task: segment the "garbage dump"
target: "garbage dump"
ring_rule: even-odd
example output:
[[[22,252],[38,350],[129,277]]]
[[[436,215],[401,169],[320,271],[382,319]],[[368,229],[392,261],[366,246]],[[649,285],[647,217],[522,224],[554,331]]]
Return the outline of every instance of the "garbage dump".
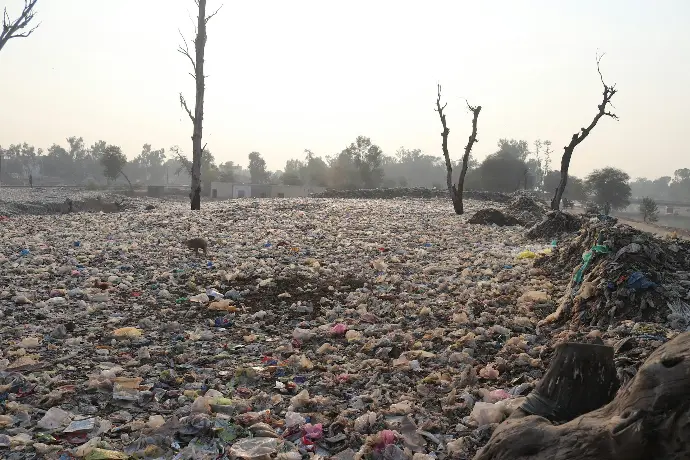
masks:
[[[377,189],[367,189],[341,190],[329,189],[313,195],[316,198],[337,198],[360,199],[383,199],[406,198],[443,198],[450,199],[448,190],[444,188],[440,189],[416,188],[381,188]],[[465,190],[463,194],[464,198],[469,200],[484,201],[491,201],[504,204],[510,202],[512,198],[510,195],[499,192],[478,191],[472,190]]]
[[[486,204],[467,199],[467,216],[454,215],[450,200],[247,199],[205,203],[201,211],[189,212],[187,203],[144,198],[122,212],[3,216],[0,220],[0,457],[9,459],[264,458],[298,459],[313,455],[342,459],[392,459],[471,458],[489,439],[496,426],[515,411],[545,373],[555,345],[566,340],[616,345],[616,373],[630,379],[648,354],[686,326],[681,321],[667,322],[670,307],[659,300],[688,296],[680,264],[687,247],[676,241],[644,240],[626,227],[590,224],[607,232],[601,242],[596,229],[553,243],[526,239],[523,226],[469,225],[468,218]],[[574,330],[562,327],[568,313],[543,324],[567,290],[574,292],[569,279],[586,250],[594,250],[579,284],[592,283],[594,293],[570,311],[587,312]],[[609,293],[616,308],[612,327],[598,321],[607,314],[589,310]],[[628,275],[613,291],[602,289],[603,278],[619,273]],[[187,240],[203,238],[207,252],[189,249]],[[634,302],[617,305],[626,298],[621,288],[634,293]],[[606,253],[592,249],[598,245],[612,248]],[[644,297],[646,309],[635,312]]]
[[[48,188],[37,187],[33,188],[3,188],[0,197],[0,214],[5,216],[32,215],[63,214],[75,212],[98,212],[111,213],[144,208],[142,200],[111,192],[103,191],[90,191],[66,187],[54,187]]]

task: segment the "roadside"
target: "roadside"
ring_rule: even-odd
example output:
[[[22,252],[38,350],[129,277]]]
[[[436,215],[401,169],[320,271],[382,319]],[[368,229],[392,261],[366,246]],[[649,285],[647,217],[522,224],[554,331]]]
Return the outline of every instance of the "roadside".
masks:
[[[639,230],[652,233],[658,236],[663,237],[670,235],[677,236],[683,239],[690,240],[690,231],[683,229],[666,227],[651,223],[648,223],[631,219],[628,217],[623,217],[616,215],[615,216],[619,221],[627,224]]]
[[[651,233],[659,237],[676,236],[682,239],[690,240],[690,230],[673,227],[662,226],[657,224],[649,223],[639,220],[633,219],[628,216],[622,216],[613,212],[613,216],[617,218],[619,222],[624,223],[632,227],[642,231]],[[584,210],[582,207],[577,206],[569,211],[576,214],[582,214]]]

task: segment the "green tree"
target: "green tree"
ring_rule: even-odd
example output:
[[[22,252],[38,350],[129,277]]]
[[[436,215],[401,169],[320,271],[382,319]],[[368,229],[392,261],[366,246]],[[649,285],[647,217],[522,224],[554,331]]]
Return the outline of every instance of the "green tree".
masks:
[[[586,201],[587,199],[587,189],[584,181],[580,178],[574,176],[570,176],[563,196],[569,200]],[[561,176],[560,171],[552,170],[545,175],[543,188],[545,192],[550,192],[555,190],[559,185]]]
[[[129,179],[122,170],[128,162],[120,147],[112,145],[106,147],[103,157],[101,159],[101,164],[103,165],[105,177],[114,181],[120,174],[124,177],[130,185],[130,189],[133,189],[132,185]]]
[[[629,183],[630,178],[628,174],[618,168],[607,167],[602,169],[596,170],[589,174],[586,179],[586,186],[594,200],[599,205],[605,207],[608,205],[613,210],[623,209],[629,205],[629,201],[631,194],[631,189]]]
[[[141,173],[143,180],[149,183],[162,183],[164,178],[165,171],[163,166],[166,160],[165,149],[153,150],[151,144],[144,144],[141,153],[134,159],[133,163],[138,169],[142,170]]]
[[[382,150],[376,145],[372,143],[370,138],[363,136],[358,136],[354,142],[349,145],[343,152],[352,159],[353,164],[358,171],[360,176],[360,185],[366,188],[375,188],[381,185],[384,175],[381,165],[383,154]]]
[[[488,156],[481,164],[477,170],[481,178],[481,185],[484,190],[502,192],[512,192],[520,189],[525,180],[526,175],[528,168],[527,164],[511,153],[507,152],[498,152]]]
[[[645,197],[640,204],[639,210],[642,213],[644,222],[656,222],[658,219],[658,208],[657,204],[653,199],[649,197]]]
[[[499,139],[498,144],[499,150],[495,153],[499,153],[508,155],[518,159],[524,162],[530,154],[528,142],[524,140],[506,139]]]
[[[265,160],[262,157],[260,153],[256,152],[252,152],[248,155],[249,161],[249,169],[252,183],[256,184],[260,184],[267,183],[269,179],[270,175],[267,169]]]
[[[281,177],[282,183],[285,185],[301,186],[303,183],[299,176],[296,172],[292,171],[285,171]]]
[[[307,185],[326,187],[328,185],[329,169],[327,163],[322,158],[315,155],[312,151],[305,149],[306,165],[304,169],[305,173],[302,179]]]
[[[219,172],[218,177],[218,181],[231,183],[235,181],[235,165],[233,161],[227,161],[219,165],[218,170]]]

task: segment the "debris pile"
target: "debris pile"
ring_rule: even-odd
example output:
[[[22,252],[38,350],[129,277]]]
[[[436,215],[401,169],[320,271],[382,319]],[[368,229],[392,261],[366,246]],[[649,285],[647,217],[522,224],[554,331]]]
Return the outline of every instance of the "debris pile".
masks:
[[[471,224],[495,225],[500,227],[522,225],[520,221],[511,215],[494,208],[486,208],[478,211],[467,221]]]
[[[550,239],[559,237],[565,233],[572,233],[577,231],[581,228],[582,222],[582,218],[575,215],[560,211],[549,211],[540,222],[535,224],[527,231],[526,236],[530,239]]]
[[[690,325],[690,308],[686,305],[690,297],[690,242],[677,239],[662,240],[623,224],[618,224],[613,220],[601,220],[595,217],[585,222],[578,235],[558,243],[559,248],[550,256],[536,262],[536,266],[569,275],[570,282],[557,310],[543,321],[544,325],[551,322],[570,322],[575,325],[586,325],[605,327],[626,320],[661,324],[671,319],[676,327],[684,328]]]
[[[524,225],[533,225],[543,219],[546,211],[545,205],[540,203],[533,198],[525,194],[516,194],[510,203],[507,204],[506,211]]]

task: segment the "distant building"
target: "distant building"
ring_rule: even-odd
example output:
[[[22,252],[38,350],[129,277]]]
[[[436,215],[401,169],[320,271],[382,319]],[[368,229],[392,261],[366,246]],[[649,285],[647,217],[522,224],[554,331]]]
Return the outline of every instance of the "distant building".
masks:
[[[325,187],[294,186],[282,185],[250,184],[236,184],[224,182],[212,182],[211,185],[210,197],[218,199],[243,198],[278,198],[301,197],[306,197],[311,194],[318,193],[325,191]]]

